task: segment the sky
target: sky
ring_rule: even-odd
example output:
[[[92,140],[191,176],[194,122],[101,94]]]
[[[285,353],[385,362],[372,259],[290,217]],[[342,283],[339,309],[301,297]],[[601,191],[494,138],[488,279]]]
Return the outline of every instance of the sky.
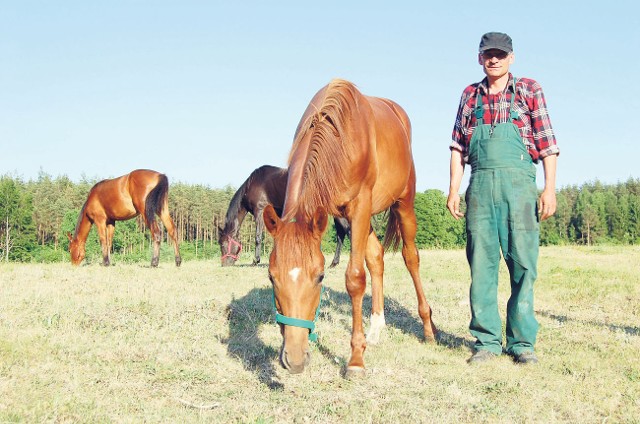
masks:
[[[596,181],[612,184],[639,177],[640,141],[635,133],[640,117],[640,3],[631,0],[597,1],[540,0],[532,3],[452,1],[445,2],[413,1],[193,1],[101,0],[63,1],[0,1],[0,174],[36,181],[42,173],[55,177],[66,176],[73,181],[117,177],[140,167],[162,171],[174,182],[205,185],[212,188],[239,187],[254,169],[265,164],[285,167],[296,126],[313,95],[333,78],[350,79],[364,94],[392,99],[406,110],[411,120],[418,192],[433,188],[448,192],[451,133],[463,87],[485,77],[476,57],[481,34],[491,31],[506,32],[513,38],[515,57],[511,70],[516,76],[536,79],[543,88],[560,150],[556,188]],[[545,179],[539,165],[538,184],[541,188]]]

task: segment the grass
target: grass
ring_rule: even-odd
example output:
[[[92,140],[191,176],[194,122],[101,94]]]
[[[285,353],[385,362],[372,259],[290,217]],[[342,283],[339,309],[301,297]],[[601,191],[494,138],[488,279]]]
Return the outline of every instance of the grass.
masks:
[[[361,379],[345,380],[342,370],[349,358],[350,302],[344,288],[345,256],[337,269],[328,270],[324,285],[328,288],[319,323],[320,342],[313,348],[311,363],[302,375],[290,375],[277,364],[281,337],[273,321],[272,302],[266,267],[242,265],[223,269],[217,261],[187,261],[178,269],[167,260],[154,270],[146,264],[117,264],[107,269],[94,264],[74,268],[67,264],[0,264],[0,422],[247,422],[251,423],[328,422],[640,422],[640,412],[640,247],[543,247],[541,253],[535,308],[540,325],[537,348],[540,364],[532,367],[516,366],[506,356],[476,368],[465,364],[473,341],[469,335],[468,269],[463,251],[422,251],[421,276],[440,332],[437,343],[422,343],[414,290],[399,253],[386,255],[385,285],[387,325],[380,344],[366,349],[367,374]],[[506,268],[502,267],[500,297],[503,313],[508,295]],[[368,295],[365,300],[365,317],[371,304]]]

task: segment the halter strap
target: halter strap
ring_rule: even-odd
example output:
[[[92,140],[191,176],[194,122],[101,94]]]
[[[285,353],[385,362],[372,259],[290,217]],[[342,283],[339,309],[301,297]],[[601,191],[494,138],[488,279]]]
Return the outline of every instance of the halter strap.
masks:
[[[227,251],[222,257],[222,259],[229,257],[235,260],[233,261],[238,260],[239,256],[242,251],[242,244],[229,235],[228,237],[227,235],[229,242],[227,247]],[[234,255],[234,254],[231,253],[231,249],[233,245],[237,245],[239,248],[238,253]]]
[[[326,289],[322,285],[321,290],[319,303],[313,321],[290,317],[284,315],[279,313],[276,306],[275,297],[275,291],[272,292],[275,315],[275,319],[276,323],[302,328],[306,328],[310,330],[308,338],[309,338],[309,341],[316,342],[318,336],[315,330],[315,323],[319,317],[322,300],[322,295]]]

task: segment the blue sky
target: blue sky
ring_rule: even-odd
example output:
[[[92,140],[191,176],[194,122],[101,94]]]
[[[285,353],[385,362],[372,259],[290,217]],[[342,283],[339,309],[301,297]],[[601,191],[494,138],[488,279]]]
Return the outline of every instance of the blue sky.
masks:
[[[484,77],[476,59],[479,37],[486,31],[502,31],[512,35],[516,57],[513,74],[538,80],[544,89],[561,153],[558,164],[558,187],[596,180],[611,184],[639,176],[640,141],[635,133],[640,115],[639,89],[640,7],[636,1],[596,2],[545,0],[519,6],[518,2],[440,2],[436,7],[425,1],[225,2],[209,1],[21,1],[0,3],[0,173],[36,180],[40,171],[53,176],[65,175],[72,179],[116,177],[137,168],[152,168],[167,174],[171,180],[220,188],[230,185],[237,188],[254,169],[264,164],[284,166],[298,120],[315,92],[335,77],[352,80],[365,94],[390,98],[402,105],[411,118],[418,190],[448,189],[449,142],[460,95],[465,86]]]

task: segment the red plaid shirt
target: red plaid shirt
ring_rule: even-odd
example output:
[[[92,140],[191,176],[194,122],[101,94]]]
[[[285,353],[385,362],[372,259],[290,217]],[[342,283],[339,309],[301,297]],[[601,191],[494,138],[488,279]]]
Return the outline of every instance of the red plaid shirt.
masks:
[[[516,82],[516,95],[513,107],[519,117],[514,121],[533,160],[536,164],[540,159],[553,154],[559,155],[559,151],[549,117],[543,92],[541,86],[534,80],[520,77]],[[462,151],[465,162],[468,161],[468,146],[477,123],[474,111],[478,94],[481,93],[484,112],[483,119],[484,124],[509,122],[509,110],[511,98],[513,94],[513,75],[510,73],[508,85],[503,92],[495,95],[488,95],[487,78],[478,83],[470,85],[463,91],[453,131],[450,148]]]

